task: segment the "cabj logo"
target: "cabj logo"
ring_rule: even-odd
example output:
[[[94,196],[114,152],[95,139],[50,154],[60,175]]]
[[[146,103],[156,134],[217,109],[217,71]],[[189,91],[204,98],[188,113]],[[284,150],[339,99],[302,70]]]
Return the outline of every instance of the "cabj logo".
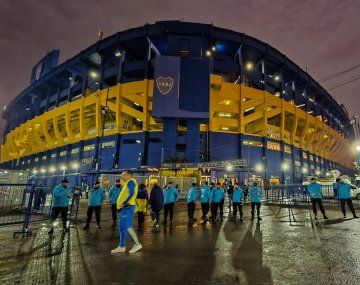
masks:
[[[156,80],[156,85],[160,93],[161,93],[164,95],[165,95],[170,92],[173,86],[174,81],[173,78],[169,77],[158,77]]]

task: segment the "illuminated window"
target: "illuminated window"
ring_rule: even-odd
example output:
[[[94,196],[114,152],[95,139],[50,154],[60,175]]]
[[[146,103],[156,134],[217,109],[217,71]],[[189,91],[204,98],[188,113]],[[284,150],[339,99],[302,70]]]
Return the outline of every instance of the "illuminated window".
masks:
[[[37,156],[35,159],[35,162],[38,162],[39,160],[39,158]]]
[[[291,147],[290,147],[286,145],[284,147],[284,152],[291,154],[292,152]]]
[[[281,150],[280,145],[279,143],[272,142],[268,141],[267,144],[267,149],[276,151],[280,151]]]
[[[86,164],[90,164],[91,163],[93,159],[91,158],[84,158],[86,159],[82,159],[81,164],[84,164],[82,165]]]
[[[66,155],[67,153],[67,151],[61,151],[59,155],[61,157]]]
[[[84,146],[83,150],[84,152],[93,150],[95,147],[95,145],[93,144],[85,146]]]
[[[41,157],[43,158],[42,159],[43,161],[47,159],[47,156],[45,155]]]
[[[56,153],[52,153],[54,154],[51,154],[51,158],[56,158]]]
[[[79,148],[75,148],[71,150],[71,154],[77,154],[79,152]]]
[[[306,159],[308,158],[306,157],[308,157],[306,152],[303,152],[303,158]]]
[[[310,160],[313,161],[314,161],[314,159],[313,155],[310,154],[309,157]]]
[[[245,145],[257,147],[263,147],[263,146],[262,142],[257,141],[253,141],[245,140],[243,141],[243,145]]]
[[[108,141],[110,142],[106,142],[102,143],[102,148],[108,148],[115,147],[115,141]]]

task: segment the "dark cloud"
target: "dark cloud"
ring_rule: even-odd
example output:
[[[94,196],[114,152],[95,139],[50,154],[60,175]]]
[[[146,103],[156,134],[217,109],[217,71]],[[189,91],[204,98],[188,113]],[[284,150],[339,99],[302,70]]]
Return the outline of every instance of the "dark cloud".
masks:
[[[268,1],[263,0],[251,1],[229,0],[180,0],[174,1],[166,0],[96,1],[24,0],[0,0],[0,7],[0,107],[6,104],[28,85],[31,67],[49,50],[56,48],[61,50],[61,61],[69,58],[96,41],[98,28],[102,28],[107,36],[125,29],[161,20],[177,19],[187,21],[213,23],[218,26],[231,29],[248,34],[266,42],[278,49],[303,68],[307,67],[309,72],[317,79],[360,63],[360,16],[360,1],[341,0],[335,1],[309,0],[305,1],[277,0]],[[352,115],[359,114],[360,98],[358,92],[360,80],[330,92],[339,102],[344,104]],[[324,88],[329,88],[360,74],[360,70],[331,82],[324,83]]]

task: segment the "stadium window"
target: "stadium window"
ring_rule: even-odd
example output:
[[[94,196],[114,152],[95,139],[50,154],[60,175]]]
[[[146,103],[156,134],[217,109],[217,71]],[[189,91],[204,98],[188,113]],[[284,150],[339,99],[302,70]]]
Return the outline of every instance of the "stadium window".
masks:
[[[257,147],[263,147],[263,143],[258,141],[254,141],[244,140],[243,143],[243,145],[245,145]]]
[[[79,152],[79,148],[75,148],[71,150],[71,154],[77,154]]]
[[[115,147],[115,141],[108,141],[110,142],[106,142],[102,143],[102,148],[108,148]]]
[[[39,158],[37,156],[34,161],[37,162],[39,161]]]
[[[312,161],[314,161],[314,159],[313,155],[310,154],[309,159]]]
[[[93,144],[89,145],[84,146],[83,151],[85,152],[93,150],[95,147],[95,145]]]
[[[303,152],[303,159],[307,159],[308,157],[306,152]]]
[[[59,155],[61,157],[66,155],[67,153],[66,149],[65,151],[61,151]]]
[[[56,158],[56,153],[52,153],[51,156],[51,158]]]
[[[47,156],[45,155],[41,157],[43,158],[42,159],[43,161],[47,159]]]
[[[123,144],[128,144],[141,143],[141,140],[139,139],[124,139],[123,142]]]
[[[280,145],[279,143],[271,142],[268,141],[267,144],[267,149],[276,151],[280,151],[281,150]]]
[[[89,164],[92,162],[92,158],[84,158],[86,159],[82,159],[81,163],[82,165]]]
[[[290,147],[286,145],[284,147],[284,152],[287,153],[291,154],[292,152],[291,147]]]

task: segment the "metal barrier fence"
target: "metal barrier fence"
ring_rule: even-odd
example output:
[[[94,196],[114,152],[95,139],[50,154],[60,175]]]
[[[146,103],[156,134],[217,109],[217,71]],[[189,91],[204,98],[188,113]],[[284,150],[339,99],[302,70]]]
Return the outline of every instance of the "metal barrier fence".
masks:
[[[273,203],[287,205],[292,205],[305,204],[310,202],[310,198],[307,194],[307,185],[299,184],[292,184],[288,185],[273,185],[265,187],[263,197],[265,204]],[[323,203],[336,205],[340,203],[339,202],[336,192],[331,185],[321,185]],[[351,193],[353,199],[356,199],[356,193],[352,193],[353,191]],[[355,200],[355,204],[357,204]]]
[[[22,224],[23,226],[21,231],[14,231],[14,238],[18,233],[27,236],[32,234],[31,230],[29,228],[29,224],[33,222],[47,220],[51,218],[52,209],[53,187],[30,184],[14,184],[4,183],[0,185],[0,227],[8,225]],[[69,221],[77,222],[77,217],[79,204],[80,188],[73,188],[73,192],[74,194],[69,205]]]

